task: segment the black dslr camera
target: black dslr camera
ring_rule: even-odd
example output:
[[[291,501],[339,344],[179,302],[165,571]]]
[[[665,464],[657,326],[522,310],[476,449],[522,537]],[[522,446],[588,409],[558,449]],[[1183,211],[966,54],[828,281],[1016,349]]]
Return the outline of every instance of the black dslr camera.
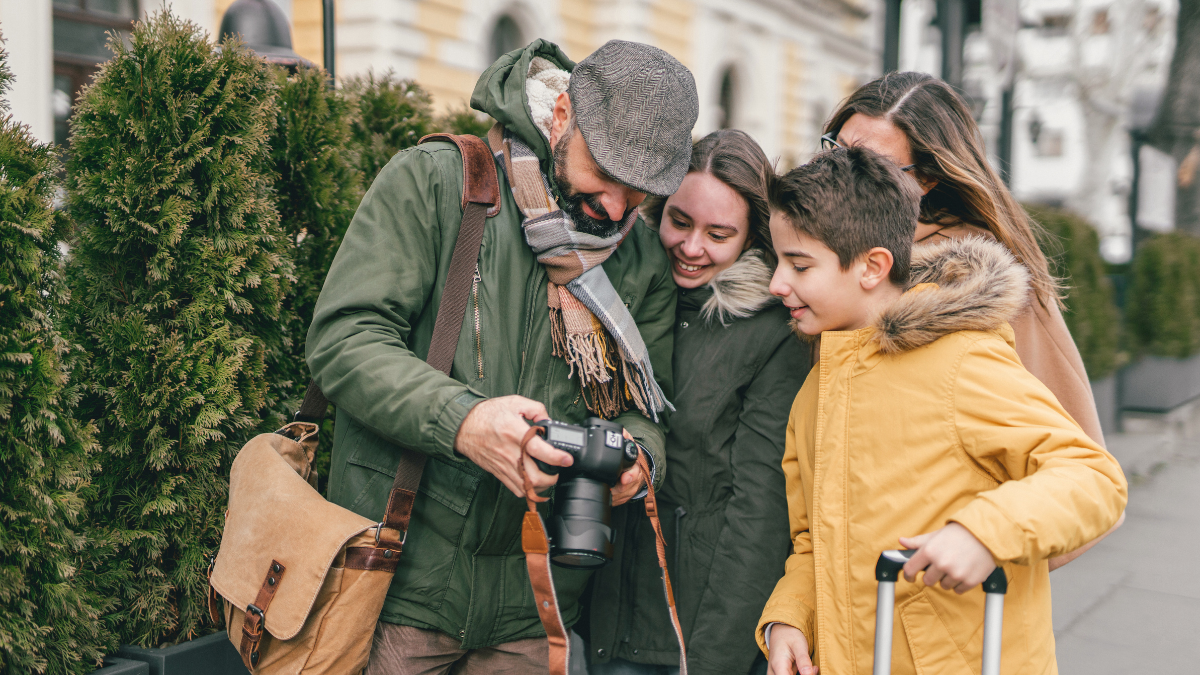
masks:
[[[597,569],[613,558],[613,536],[611,526],[611,487],[616,486],[622,473],[636,463],[639,449],[635,443],[624,438],[622,426],[593,416],[584,427],[548,420],[530,423],[545,430],[544,438],[551,446],[571,454],[574,460],[572,466],[562,468],[537,461],[540,470],[551,475],[562,473],[556,488],[555,508],[548,525],[548,534],[551,541],[551,560],[558,566],[574,569]]]

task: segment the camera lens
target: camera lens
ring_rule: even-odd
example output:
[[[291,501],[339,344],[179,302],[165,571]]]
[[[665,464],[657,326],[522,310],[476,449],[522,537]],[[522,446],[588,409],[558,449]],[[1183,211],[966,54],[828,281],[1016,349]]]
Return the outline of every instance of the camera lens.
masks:
[[[549,529],[555,535],[551,545],[551,558],[555,564],[568,568],[591,569],[603,566],[613,555],[612,531],[609,526],[611,507],[611,491],[605,483],[582,477],[564,483],[556,489],[556,499],[561,500],[557,505]]]

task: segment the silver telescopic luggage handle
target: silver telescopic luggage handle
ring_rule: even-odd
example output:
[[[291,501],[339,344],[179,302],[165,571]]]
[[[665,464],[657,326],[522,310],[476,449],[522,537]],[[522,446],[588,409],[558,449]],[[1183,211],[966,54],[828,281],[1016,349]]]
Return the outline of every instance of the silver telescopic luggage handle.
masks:
[[[894,616],[895,584],[904,565],[918,551],[914,550],[887,550],[880,555],[876,568],[876,577],[878,584],[874,661],[873,675],[890,675]],[[1007,590],[1007,580],[1002,568],[998,566],[982,584],[986,596],[982,664],[981,675],[1000,675],[1000,664],[1004,598]]]

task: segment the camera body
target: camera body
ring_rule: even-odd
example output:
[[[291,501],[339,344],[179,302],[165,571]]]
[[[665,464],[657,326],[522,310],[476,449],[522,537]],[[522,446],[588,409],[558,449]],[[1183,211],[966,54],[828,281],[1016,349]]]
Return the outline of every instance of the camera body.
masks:
[[[556,565],[573,569],[597,569],[613,558],[613,535],[611,525],[611,488],[617,484],[622,473],[634,465],[639,451],[636,443],[624,438],[624,429],[618,424],[594,417],[588,419],[584,426],[571,425],[551,420],[543,420],[531,424],[545,429],[544,439],[553,447],[571,454],[574,460],[572,466],[561,468],[538,461],[539,469],[548,474],[561,474],[557,486],[554,512],[547,524],[551,545],[551,559]]]

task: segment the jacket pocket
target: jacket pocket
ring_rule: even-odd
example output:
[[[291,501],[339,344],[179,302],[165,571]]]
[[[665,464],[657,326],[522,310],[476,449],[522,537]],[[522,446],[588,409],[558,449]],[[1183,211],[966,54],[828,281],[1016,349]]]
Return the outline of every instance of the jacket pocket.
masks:
[[[970,666],[962,650],[953,637],[947,625],[937,611],[926,590],[922,590],[918,594],[902,604],[899,611],[905,637],[914,661],[915,670],[918,675],[973,675],[977,671]],[[899,666],[894,663],[894,672],[909,672],[908,666]]]
[[[456,572],[462,573],[465,525],[480,482],[480,477],[471,468],[436,457],[427,460],[415,503],[406,542],[389,595],[394,598],[419,604],[435,612],[440,608]],[[377,521],[383,515],[394,477],[394,471],[401,449],[364,428],[346,439],[354,444],[348,452],[346,474],[357,493],[350,503],[350,510]]]

